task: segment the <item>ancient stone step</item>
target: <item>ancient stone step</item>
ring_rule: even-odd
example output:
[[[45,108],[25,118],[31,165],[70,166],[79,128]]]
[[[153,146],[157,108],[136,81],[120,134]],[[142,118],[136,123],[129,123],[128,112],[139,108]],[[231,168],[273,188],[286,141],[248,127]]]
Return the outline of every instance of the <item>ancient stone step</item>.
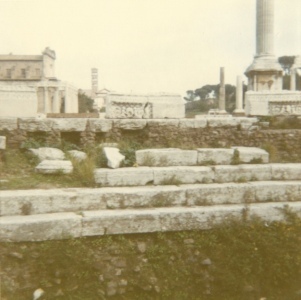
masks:
[[[136,160],[139,166],[144,166],[193,166],[197,165],[197,150],[184,150],[173,148],[167,148],[163,149],[148,149],[140,150],[136,151]]]
[[[161,208],[117,210],[85,211],[80,215],[73,213],[62,213],[46,214],[30,216],[9,216],[0,218],[0,242],[41,241],[55,239],[65,239],[73,237],[96,236],[105,235],[142,233],[209,229],[222,221],[231,217],[235,217],[247,219],[256,216],[260,217],[267,222],[267,227],[270,222],[283,220],[286,216],[285,211],[289,209],[301,216],[301,202],[286,202],[282,203],[265,203],[245,205],[220,205],[204,207],[179,207]]]
[[[232,149],[236,150],[239,154],[239,161],[242,163],[249,163],[253,161],[260,160],[261,160],[262,163],[269,163],[269,153],[266,151],[262,149],[254,147],[232,147]]]
[[[243,164],[241,165],[221,165],[208,167],[202,166],[156,167],[143,167],[123,168],[112,170],[104,168],[95,170],[94,174],[96,183],[105,186],[134,186],[151,184],[158,185],[172,185],[217,182],[215,183],[236,182],[241,183],[251,181],[289,180],[301,180],[301,164]]]
[[[72,161],[64,160],[44,160],[36,166],[35,170],[37,173],[48,174],[56,174],[60,173],[65,174],[69,174],[73,172],[73,166],[71,162]]]
[[[174,186],[157,186],[105,188],[79,188],[44,190],[29,190],[1,191],[0,198],[0,216],[22,216],[55,213],[71,212],[80,213],[84,211],[142,208],[169,207],[210,206],[224,204],[236,204],[270,202],[292,202],[300,200],[301,190],[301,181],[267,181],[262,182],[211,184],[197,184]]]
[[[136,151],[136,160],[139,166],[154,166],[158,167],[169,166],[192,166],[208,164],[215,165],[230,165],[233,161],[236,158],[237,162],[246,163],[258,162],[263,163],[269,163],[269,153],[262,149],[253,147],[232,147],[231,149],[227,148],[199,148],[195,150],[183,150],[174,148],[158,149],[145,149]],[[235,157],[236,153],[237,157]]]
[[[26,216],[18,216],[0,217],[0,242],[6,241],[8,242],[31,241],[40,241],[58,239],[58,240],[73,237],[78,237],[82,236],[82,217],[73,213],[55,213],[53,214],[45,214]]]

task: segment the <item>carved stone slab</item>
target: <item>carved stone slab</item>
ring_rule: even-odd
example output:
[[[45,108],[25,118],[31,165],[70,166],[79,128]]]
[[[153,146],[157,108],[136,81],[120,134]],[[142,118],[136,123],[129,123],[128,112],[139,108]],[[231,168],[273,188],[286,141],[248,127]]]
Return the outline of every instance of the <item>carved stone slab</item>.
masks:
[[[279,92],[246,92],[246,103],[245,110],[248,115],[301,115],[301,91],[281,91]]]
[[[109,94],[107,97],[106,118],[113,119],[153,119],[176,118],[185,118],[185,102],[180,95],[163,94],[153,95],[122,94]]]

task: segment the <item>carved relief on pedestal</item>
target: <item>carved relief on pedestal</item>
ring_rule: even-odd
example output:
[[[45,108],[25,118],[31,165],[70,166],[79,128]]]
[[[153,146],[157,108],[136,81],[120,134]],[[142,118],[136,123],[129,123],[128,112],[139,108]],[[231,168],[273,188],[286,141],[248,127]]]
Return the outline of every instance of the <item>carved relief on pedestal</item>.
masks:
[[[149,119],[153,118],[153,107],[152,103],[146,102],[148,103],[142,103],[120,102],[113,102],[115,101],[111,102],[111,116],[109,117],[117,118],[136,119],[140,119],[144,118]]]
[[[273,101],[269,102],[269,114],[272,115],[301,115],[301,101],[291,101],[275,102],[271,102]]]

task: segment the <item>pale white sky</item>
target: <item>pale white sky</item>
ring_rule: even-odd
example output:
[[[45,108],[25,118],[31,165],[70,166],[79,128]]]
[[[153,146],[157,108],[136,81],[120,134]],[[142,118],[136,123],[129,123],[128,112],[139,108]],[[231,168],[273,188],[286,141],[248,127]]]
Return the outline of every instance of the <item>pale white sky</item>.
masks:
[[[185,95],[186,90],[198,88],[206,84],[215,84],[219,82],[219,67],[225,67],[227,83],[235,84],[237,75],[241,75],[252,61],[255,50],[255,0],[46,0],[0,0],[0,54],[40,54],[47,45],[57,52],[56,74],[59,79],[71,82],[79,88],[91,88],[91,67],[97,67],[99,74],[99,88],[105,87],[114,91],[153,92],[171,92]],[[276,13],[275,28],[275,51],[277,56],[301,54],[301,0],[275,0]]]

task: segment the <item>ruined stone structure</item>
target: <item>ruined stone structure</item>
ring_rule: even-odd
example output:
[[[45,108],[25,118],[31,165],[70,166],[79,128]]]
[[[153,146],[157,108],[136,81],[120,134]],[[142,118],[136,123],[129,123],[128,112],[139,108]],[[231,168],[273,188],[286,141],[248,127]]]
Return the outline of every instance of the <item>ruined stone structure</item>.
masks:
[[[114,119],[153,119],[176,118],[185,118],[185,102],[180,95],[163,94],[151,95],[123,94],[116,94],[110,93],[107,97],[106,118]]]
[[[296,87],[296,71],[301,64],[298,57],[292,71],[291,84],[291,91],[282,91],[283,81],[282,77],[283,70],[274,53],[274,0],[257,0],[256,35],[256,54],[253,62],[245,73],[248,78],[248,91],[246,94],[246,104],[245,108],[248,115],[301,115],[301,92],[295,91]]]
[[[68,83],[58,80],[55,76],[55,63],[56,55],[54,51],[47,47],[41,55],[0,55],[0,117],[34,117],[39,114],[56,113],[64,112],[69,113],[78,113],[78,104],[77,89]]]

